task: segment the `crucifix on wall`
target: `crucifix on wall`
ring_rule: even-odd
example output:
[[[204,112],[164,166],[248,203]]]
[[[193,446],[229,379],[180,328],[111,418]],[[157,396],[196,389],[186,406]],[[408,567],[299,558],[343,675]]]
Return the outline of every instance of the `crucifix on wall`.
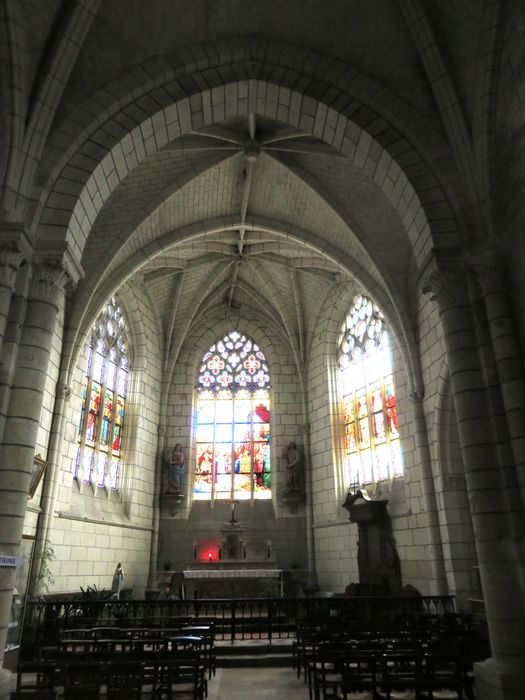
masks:
[[[229,522],[232,524],[236,524],[237,522],[235,519],[235,507],[238,502],[240,501],[233,499],[230,500],[231,512],[231,518]]]

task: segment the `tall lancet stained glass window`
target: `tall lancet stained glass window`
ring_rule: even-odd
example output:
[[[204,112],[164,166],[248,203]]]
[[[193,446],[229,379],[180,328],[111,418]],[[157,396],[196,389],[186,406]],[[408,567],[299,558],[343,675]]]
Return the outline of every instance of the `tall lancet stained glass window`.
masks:
[[[270,378],[265,355],[249,336],[233,330],[213,344],[203,356],[198,376],[197,395],[197,423],[196,434],[197,456],[194,499],[266,499],[271,497],[270,434],[270,400],[269,396]]]
[[[79,423],[78,446],[74,477],[78,481],[115,490],[119,489],[121,472],[121,451],[124,416],[129,375],[129,348],[127,327],[122,310],[113,296],[106,304],[93,325],[87,351],[87,360],[83,386],[82,407]]]
[[[399,438],[397,408],[393,381],[389,337],[384,318],[378,307],[365,296],[358,294],[341,328],[338,346],[338,363],[345,431],[346,477],[349,484],[366,484],[403,475],[403,465]]]

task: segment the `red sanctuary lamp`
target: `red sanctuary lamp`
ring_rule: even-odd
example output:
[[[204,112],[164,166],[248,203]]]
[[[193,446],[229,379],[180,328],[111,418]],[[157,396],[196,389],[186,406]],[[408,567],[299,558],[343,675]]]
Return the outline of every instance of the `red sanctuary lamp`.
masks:
[[[208,560],[211,564],[212,558],[212,552],[210,552],[212,551],[208,552]]]

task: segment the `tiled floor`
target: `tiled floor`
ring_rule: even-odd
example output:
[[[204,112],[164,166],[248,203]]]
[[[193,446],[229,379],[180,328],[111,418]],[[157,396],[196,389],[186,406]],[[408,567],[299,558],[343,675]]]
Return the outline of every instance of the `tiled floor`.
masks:
[[[263,700],[267,699],[292,700],[308,700],[308,687],[303,681],[297,679],[295,672],[292,668],[270,667],[268,668],[219,668],[214,679],[210,683],[209,687],[208,700]]]

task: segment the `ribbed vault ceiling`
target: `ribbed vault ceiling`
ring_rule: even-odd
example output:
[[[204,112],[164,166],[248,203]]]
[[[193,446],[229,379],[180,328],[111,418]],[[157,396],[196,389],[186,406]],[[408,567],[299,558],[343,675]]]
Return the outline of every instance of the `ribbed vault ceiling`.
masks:
[[[138,166],[108,200],[94,226],[84,253],[83,266],[98,285],[113,279],[117,285],[130,277],[140,276],[166,340],[165,353],[177,346],[205,310],[216,303],[229,309],[233,317],[241,305],[275,321],[303,356],[323,302],[334,286],[355,276],[364,284],[382,287],[386,294],[403,295],[410,259],[410,248],[399,219],[374,182],[356,169],[351,161],[320,140],[275,121],[259,118],[253,113],[246,117],[236,117],[176,140]]]

